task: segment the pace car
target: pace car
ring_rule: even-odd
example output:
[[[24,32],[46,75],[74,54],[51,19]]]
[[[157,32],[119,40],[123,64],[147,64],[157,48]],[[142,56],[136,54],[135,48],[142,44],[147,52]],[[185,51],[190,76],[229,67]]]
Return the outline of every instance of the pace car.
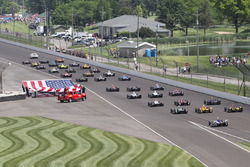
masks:
[[[88,80],[88,78],[83,77],[81,78],[76,78],[76,82],[87,82]]]
[[[231,107],[226,108],[228,107],[224,107],[224,111],[229,113],[234,112],[243,112],[243,107],[239,106],[229,106]]]
[[[80,68],[83,69],[90,69],[91,67],[91,65],[83,64],[85,65],[81,65]]]
[[[148,106],[151,107],[164,106],[164,105],[163,101],[155,100],[152,102],[148,102]]]
[[[98,82],[99,81],[104,81],[108,80],[104,77],[101,76],[101,74],[98,78],[94,78],[94,80]]]
[[[57,63],[64,63],[64,59],[59,58],[54,61]]]
[[[36,67],[40,65],[40,63],[35,62],[31,64],[32,67]]]
[[[22,64],[30,64],[32,63],[28,60],[24,60],[23,62],[22,60]]]
[[[40,66],[36,66],[36,70],[37,68],[38,70],[41,69],[46,69],[46,66],[42,65],[38,65]]]
[[[134,92],[131,94],[127,94],[127,98],[130,99],[141,99],[142,96],[140,96],[142,95]]]
[[[71,73],[76,73],[76,70],[74,68],[70,68],[67,70],[65,70],[66,72]]]
[[[71,67],[79,67],[81,65],[75,62],[72,63],[68,65]]]
[[[158,84],[154,85],[156,86],[150,86],[150,90],[164,90],[164,87],[163,87]]]
[[[111,87],[107,87],[106,90],[108,92],[119,92],[120,89],[118,89],[120,88],[113,85]]]
[[[131,79],[131,77],[124,75],[123,76],[118,78],[119,81],[130,81]]]
[[[61,74],[61,77],[65,78],[66,77],[72,77],[72,74],[66,72],[63,74]]]
[[[50,73],[59,73],[59,69],[54,67],[55,68],[50,69],[49,72]]]
[[[131,92],[136,91],[140,91],[142,89],[138,86],[130,86],[132,87],[128,87],[127,90],[127,91]]]
[[[83,76],[88,77],[94,77],[94,73],[88,72],[87,72],[83,74]]]
[[[96,73],[100,73],[100,70],[97,68],[92,68],[94,69],[90,70],[90,72]]]
[[[60,64],[62,65],[58,65],[58,68],[61,69],[68,69],[68,65]]]
[[[163,96],[163,94],[158,92],[156,90],[154,91],[150,94],[149,92],[148,97],[151,98],[157,98],[155,97],[159,98],[162,98]]]
[[[39,57],[37,53],[31,53],[30,55],[30,59],[38,59],[38,57]]]
[[[221,103],[222,102],[218,99],[213,99],[213,98],[209,100],[204,100],[204,104],[211,105],[220,105]]]
[[[181,106],[188,105],[188,106],[192,103],[188,100],[186,100],[182,99],[178,101],[174,101],[174,104],[177,106]]]
[[[185,94],[183,92],[176,89],[174,91],[170,92],[169,93],[170,96],[183,96]]]
[[[208,121],[208,125],[211,127],[225,126],[228,126],[228,120],[222,120],[218,118],[216,119],[218,120]]]
[[[188,112],[185,108],[179,107],[176,109],[172,109],[169,111],[173,114],[187,114]]]
[[[107,77],[114,76],[115,76],[115,73],[110,71],[109,69],[107,72],[103,73],[103,76]]]
[[[49,63],[49,60],[44,60],[46,59],[38,61],[42,64],[46,64]]]
[[[195,112],[200,113],[212,113],[213,112],[213,108],[211,107],[205,107],[205,105],[204,105],[200,108],[195,108]]]
[[[51,67],[57,67],[59,65],[54,61],[53,61],[48,65]]]

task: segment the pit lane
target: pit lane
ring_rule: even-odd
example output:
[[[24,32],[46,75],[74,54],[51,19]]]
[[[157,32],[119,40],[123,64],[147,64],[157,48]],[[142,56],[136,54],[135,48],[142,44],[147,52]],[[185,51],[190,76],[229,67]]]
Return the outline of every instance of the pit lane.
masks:
[[[83,83],[86,87],[117,106],[124,111],[159,133],[165,137],[189,152],[198,158],[208,166],[237,166],[235,165],[248,166],[250,161],[248,153],[221,139],[195,126],[188,121],[191,121],[203,125],[207,125],[208,120],[212,120],[219,116],[220,118],[229,120],[229,127],[222,127],[216,129],[250,140],[249,105],[243,105],[244,113],[224,113],[224,107],[231,106],[233,102],[222,99],[222,104],[219,106],[213,106],[214,110],[213,114],[198,114],[194,113],[194,109],[202,106],[204,100],[210,99],[210,96],[203,94],[182,89],[185,94],[183,98],[187,99],[191,101],[191,106],[185,107],[190,112],[186,115],[172,115],[169,108],[175,108],[174,104],[174,100],[178,100],[182,97],[173,97],[168,96],[168,92],[176,88],[172,86],[164,85],[163,98],[158,100],[164,100],[165,107],[149,108],[146,102],[154,100],[147,97],[150,92],[149,87],[155,85],[156,82],[132,76],[132,81],[121,82],[117,80],[122,74],[116,72],[116,77],[108,77],[106,82],[96,82],[90,77],[88,83]],[[6,106],[1,105],[3,109],[0,113],[1,117],[7,114],[14,115],[23,114],[38,115],[93,127],[128,135],[144,138],[160,142],[169,143],[143,127],[89,91],[87,91],[88,98],[86,102],[82,102],[69,104],[61,104],[57,102],[56,98],[37,98],[35,99],[29,98],[23,102],[8,102]],[[9,77],[7,72],[5,72],[6,77],[21,84],[21,80],[50,79],[54,76],[59,77],[64,71],[62,69],[60,74],[47,75],[49,67],[41,73],[28,65],[17,65],[13,64],[9,68],[18,73]],[[0,56],[4,58],[20,64],[24,60],[29,58],[29,54],[33,52],[29,50],[1,43],[0,45],[1,51]],[[127,93],[126,88],[133,85],[137,85],[141,87],[142,99],[130,100],[126,98]],[[121,92],[107,92],[104,90],[112,84],[119,87]],[[73,74],[73,82],[77,78],[81,77],[83,73],[89,71],[78,68],[77,73]],[[39,60],[47,58],[50,62],[59,57],[53,57],[39,52]],[[9,105],[16,106],[20,111],[15,108],[5,108]],[[65,65],[74,61],[65,59]],[[102,73],[108,71],[105,69],[100,69]],[[236,154],[238,158],[233,158]],[[95,74],[96,77],[101,74]],[[32,62],[37,61],[35,58]]]

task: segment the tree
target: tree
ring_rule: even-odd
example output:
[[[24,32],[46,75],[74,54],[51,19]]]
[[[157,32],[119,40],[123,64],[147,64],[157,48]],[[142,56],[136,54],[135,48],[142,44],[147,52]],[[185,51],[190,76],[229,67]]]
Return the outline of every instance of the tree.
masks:
[[[20,8],[18,4],[16,2],[6,1],[3,3],[3,6],[2,13],[11,14],[12,12],[16,13],[19,12]],[[13,10],[14,8],[14,12]]]
[[[204,35],[206,35],[206,30],[209,28],[212,21],[211,11],[210,8],[211,8],[210,4],[208,0],[204,0],[201,6],[200,14],[199,18],[199,22],[202,27],[204,30]]]
[[[139,30],[139,35],[142,39],[154,37],[156,36],[156,33],[151,30],[150,28],[146,27],[141,27]],[[137,33],[138,31],[135,32],[135,37],[137,37]]]
[[[248,0],[213,0],[214,7],[220,15],[219,16],[223,17],[224,15],[225,19],[226,19],[234,25],[237,34],[238,32],[238,30],[243,24],[248,22],[247,18],[248,19],[250,15],[250,1]]]

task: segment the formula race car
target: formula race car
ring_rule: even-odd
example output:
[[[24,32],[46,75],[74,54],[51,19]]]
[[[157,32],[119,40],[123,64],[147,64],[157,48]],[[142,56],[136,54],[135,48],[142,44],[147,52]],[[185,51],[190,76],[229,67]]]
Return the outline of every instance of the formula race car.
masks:
[[[178,89],[173,90],[175,91],[169,92],[170,97],[171,96],[183,96],[185,94],[181,91],[176,90]]]
[[[178,101],[174,101],[174,105],[178,106],[182,106],[187,105],[188,106],[192,103],[188,100],[186,100],[182,99]]]
[[[83,76],[88,77],[94,77],[94,73],[88,72],[87,72],[83,74]]]
[[[140,87],[136,86],[131,86],[133,87],[129,87],[128,86],[127,91],[131,92],[134,91],[140,91],[142,89]]]
[[[59,69],[54,67],[55,68],[50,69],[49,72],[50,73],[59,73]]]
[[[161,93],[159,93],[155,90],[153,93],[149,94],[148,95],[149,98],[157,98],[155,97],[162,98],[163,96],[163,94]]]
[[[164,87],[161,86],[157,84],[154,86],[150,86],[150,90],[164,90]]]
[[[58,68],[61,69],[68,69],[68,65],[60,64],[62,65],[58,65]]]
[[[76,73],[76,70],[74,68],[70,68],[67,70],[65,70],[66,72],[71,73]]]
[[[228,107],[224,107],[224,111],[229,113],[234,112],[243,112],[243,108],[240,106],[229,106],[231,107],[226,108]]]
[[[211,127],[225,126],[228,126],[228,120],[222,120],[218,118],[216,119],[218,120],[208,121],[208,125]]]
[[[81,65],[75,62],[72,63],[68,65],[71,67],[79,67]]]
[[[28,60],[24,60],[26,61],[22,61],[22,64],[30,64],[32,63]]]
[[[211,105],[220,105],[221,103],[222,102],[218,99],[212,99],[208,100],[204,100],[204,104]]]
[[[106,73],[102,73],[104,74],[102,75],[106,77],[115,76],[115,73],[110,71],[109,69]]]
[[[72,77],[72,74],[66,72],[63,74],[61,74],[61,77],[65,78],[66,77]]]
[[[30,55],[30,59],[38,59],[38,54],[36,53],[31,53]]]
[[[119,81],[130,81],[131,79],[131,77],[124,75],[123,76],[118,78]]]
[[[54,61],[57,63],[64,63],[64,59],[59,58]]]
[[[90,70],[90,72],[96,73],[100,73],[100,70],[96,68],[92,68],[94,69]]]
[[[31,64],[32,67],[36,67],[40,65],[40,63],[35,62]]]
[[[204,105],[200,108],[195,108],[195,112],[200,113],[212,113],[213,111],[212,107],[208,107],[208,108],[204,106],[206,105]]]
[[[164,106],[164,103],[161,101],[155,100],[152,102],[148,102],[148,106],[151,107]]]
[[[131,94],[127,94],[127,98],[130,99],[141,99],[142,96],[139,94],[134,92]]]
[[[108,88],[107,86],[106,91],[108,92],[119,92],[120,89],[117,87],[113,85],[112,86]]]
[[[51,61],[53,62],[48,65],[51,67],[57,67],[58,65],[55,61]]]
[[[46,64],[50,62],[47,60],[40,60],[39,62],[42,64]]]
[[[90,69],[92,67],[90,65],[84,64],[85,65],[81,65],[80,68],[83,69]]]
[[[176,109],[170,109],[170,112],[173,114],[187,114],[188,112],[185,108],[179,107]]]
[[[87,82],[88,80],[88,78],[87,78],[81,77],[83,78],[78,78],[77,77],[76,82]]]
[[[94,78],[94,80],[98,82],[99,81],[104,81],[108,80],[104,77],[101,76],[101,74],[98,78]]]
[[[40,66],[36,66],[36,70],[37,68],[38,70],[41,69],[46,69],[46,66],[42,65],[38,65]]]

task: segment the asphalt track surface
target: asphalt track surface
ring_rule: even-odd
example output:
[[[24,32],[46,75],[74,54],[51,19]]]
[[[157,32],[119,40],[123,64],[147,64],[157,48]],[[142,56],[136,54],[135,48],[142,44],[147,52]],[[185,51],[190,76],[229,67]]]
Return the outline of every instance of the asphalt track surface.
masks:
[[[151,92],[148,87],[155,85],[156,82],[132,76],[132,81],[118,81],[118,77],[124,75],[116,72],[116,77],[108,77],[106,82],[95,82],[93,77],[88,77],[89,81],[82,83],[86,87],[87,99],[85,102],[64,103],[59,103],[55,97],[43,98],[27,98],[26,100],[0,103],[0,116],[38,115],[46,117],[83,125],[113,132],[147,139],[168,144],[175,144],[192,154],[208,166],[237,166],[248,167],[250,163],[250,152],[234,144],[238,142],[250,141],[250,106],[241,104],[245,110],[241,113],[224,113],[224,107],[232,106],[233,102],[221,98],[222,104],[217,106],[212,106],[215,112],[206,114],[198,114],[194,112],[195,108],[201,107],[204,100],[210,99],[210,96],[204,94],[181,89],[184,93],[183,98],[191,101],[191,105],[186,107],[188,114],[174,115],[170,113],[170,108],[177,108],[174,105],[174,100],[180,100],[181,97],[172,97],[168,96],[168,91],[173,91],[175,87],[161,84],[165,89],[163,92],[163,98],[157,98],[164,102],[164,107],[157,107],[151,108],[147,106],[148,101],[154,101],[146,95]],[[48,75],[49,66],[46,70],[37,70],[29,65],[21,65],[22,61],[29,58],[29,54],[33,51],[1,43],[0,44],[0,57],[10,60],[12,63],[4,73],[4,89],[21,89],[21,80],[31,80],[54,79],[58,78],[66,70],[60,70],[60,74]],[[142,99],[128,100],[126,88],[133,85],[141,86]],[[209,128],[207,125],[209,120],[214,120],[218,117],[229,120],[229,126],[225,127]],[[51,61],[57,59],[53,56],[39,53],[39,59],[33,59],[32,62],[44,59]],[[83,73],[88,71],[76,67],[77,72],[73,74],[72,81],[81,77]],[[112,84],[120,88],[120,92],[106,92],[106,87],[111,87]],[[66,59],[64,64],[68,64],[74,62]],[[100,69],[102,73],[107,71],[107,69]],[[101,74],[95,74],[96,77]]]

